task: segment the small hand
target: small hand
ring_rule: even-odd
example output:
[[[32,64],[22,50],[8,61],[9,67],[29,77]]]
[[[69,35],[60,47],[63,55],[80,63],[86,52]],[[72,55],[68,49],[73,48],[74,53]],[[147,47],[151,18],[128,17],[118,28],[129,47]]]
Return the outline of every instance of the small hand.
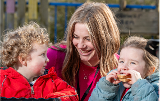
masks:
[[[130,81],[127,83],[132,84],[134,84],[138,79],[142,79],[141,75],[138,71],[134,70],[129,70],[127,71],[123,71],[123,73],[126,73],[124,74],[129,75],[130,73],[131,76]]]
[[[112,83],[115,84],[117,84],[121,82],[121,81],[118,80],[117,75],[118,73],[119,75],[119,72],[115,70],[111,71],[106,77],[106,81],[107,80]]]

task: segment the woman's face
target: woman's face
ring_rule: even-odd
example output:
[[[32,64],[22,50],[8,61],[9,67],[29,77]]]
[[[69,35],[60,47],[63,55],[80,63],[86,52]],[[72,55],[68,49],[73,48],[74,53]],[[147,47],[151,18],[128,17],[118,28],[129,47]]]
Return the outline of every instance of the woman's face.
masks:
[[[73,35],[73,44],[77,50],[79,54],[81,61],[85,64],[89,66],[93,66],[97,65],[99,61],[97,53],[95,50],[90,38],[89,33],[87,29],[87,25],[85,24],[80,23],[76,23],[75,25],[75,29]]]

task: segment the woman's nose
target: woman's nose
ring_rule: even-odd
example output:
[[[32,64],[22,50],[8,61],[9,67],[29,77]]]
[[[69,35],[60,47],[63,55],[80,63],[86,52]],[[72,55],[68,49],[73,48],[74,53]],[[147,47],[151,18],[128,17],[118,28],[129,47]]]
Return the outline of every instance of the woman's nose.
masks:
[[[79,48],[85,48],[86,46],[86,44],[84,42],[80,41],[79,40],[78,47]]]
[[[87,46],[84,44],[78,44],[78,48],[85,48]]]

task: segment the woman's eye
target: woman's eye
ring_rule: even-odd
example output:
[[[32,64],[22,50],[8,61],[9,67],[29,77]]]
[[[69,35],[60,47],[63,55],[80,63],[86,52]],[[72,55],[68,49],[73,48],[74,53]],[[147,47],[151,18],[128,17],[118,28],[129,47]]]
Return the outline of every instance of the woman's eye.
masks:
[[[74,36],[72,37],[77,39],[78,37],[73,35]]]
[[[90,41],[90,38],[89,37],[85,37],[84,40]]]

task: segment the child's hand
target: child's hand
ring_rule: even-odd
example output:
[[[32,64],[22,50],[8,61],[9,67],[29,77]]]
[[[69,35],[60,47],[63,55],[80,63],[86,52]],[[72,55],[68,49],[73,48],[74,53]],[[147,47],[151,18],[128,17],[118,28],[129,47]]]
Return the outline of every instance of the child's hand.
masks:
[[[138,71],[134,70],[130,70],[122,72],[125,73],[127,75],[131,74],[129,75],[131,75],[130,81],[127,83],[132,84],[134,84],[138,79],[142,79],[141,75]]]
[[[109,73],[106,77],[106,81],[107,80],[112,83],[115,84],[117,84],[121,82],[121,80],[120,82],[117,78],[117,74],[119,74],[119,72],[115,70],[113,70],[113,71]]]

